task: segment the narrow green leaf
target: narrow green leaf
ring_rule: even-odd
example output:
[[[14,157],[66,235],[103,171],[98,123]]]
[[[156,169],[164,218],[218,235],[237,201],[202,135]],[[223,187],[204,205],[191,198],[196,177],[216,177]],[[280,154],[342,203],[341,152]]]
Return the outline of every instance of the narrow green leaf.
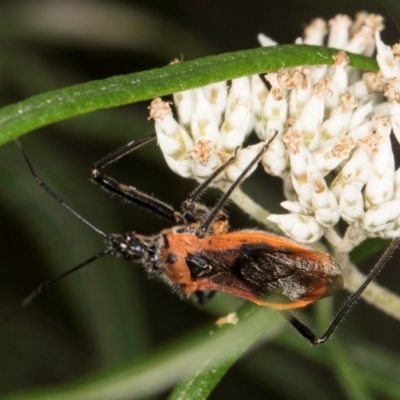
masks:
[[[324,47],[301,45],[281,45],[283,46],[264,47],[207,57],[137,73],[113,77],[103,80],[89,82],[42,94],[3,108],[0,112],[0,145],[22,134],[43,126],[75,116],[96,110],[118,106],[201,86],[214,82],[255,74],[273,71],[283,67],[291,67],[308,64],[313,65],[334,63],[332,57],[338,50]],[[358,55],[349,54],[351,65],[363,69],[377,71],[377,65],[375,60]]]
[[[1,397],[2,400],[100,400],[136,399],[156,394],[167,389],[183,376],[189,373],[193,376],[197,372],[206,370],[206,366],[215,369],[215,376],[211,378],[209,373],[197,376],[197,378],[186,380],[175,389],[171,398],[199,399],[206,398],[208,394],[225,373],[227,363],[232,363],[247,349],[259,339],[267,340],[278,334],[285,323],[277,313],[266,308],[247,303],[238,312],[239,321],[237,325],[225,325],[219,328],[215,326],[202,330],[193,335],[181,339],[175,344],[170,344],[163,350],[136,362],[117,369],[94,375],[73,384],[44,389],[11,394]],[[203,397],[198,396],[200,389]]]
[[[391,240],[379,238],[369,239],[365,240],[351,252],[351,259],[353,263],[357,264],[367,259],[377,253],[384,250],[389,244]]]
[[[193,360],[192,366],[187,373],[187,377],[179,384],[175,388],[168,400],[182,400],[186,399],[197,400],[206,399],[235,361],[252,345],[262,337],[275,335],[278,331],[280,319],[276,312],[250,304],[246,304],[238,313],[239,323],[234,327],[226,325],[213,331],[214,343],[198,358]]]

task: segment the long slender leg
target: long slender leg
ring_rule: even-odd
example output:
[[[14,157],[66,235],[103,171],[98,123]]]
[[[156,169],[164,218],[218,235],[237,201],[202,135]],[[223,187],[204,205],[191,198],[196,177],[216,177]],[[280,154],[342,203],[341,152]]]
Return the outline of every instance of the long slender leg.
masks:
[[[182,208],[185,212],[196,220],[201,222],[201,225],[198,231],[200,236],[204,236],[212,224],[217,220],[222,220],[226,219],[226,215],[222,210],[227,201],[234,190],[244,179],[250,170],[260,159],[276,136],[277,131],[272,138],[267,142],[238,178],[231,186],[228,190],[220,199],[216,205],[211,210],[207,207],[198,203],[199,198],[216,178],[230,165],[236,161],[237,157],[236,153],[231,157],[222,165],[209,177],[193,191],[189,197],[182,203]]]
[[[235,151],[235,154],[231,157],[223,164],[210,176],[193,191],[183,203],[183,208],[187,208],[190,207],[190,204],[197,202],[203,193],[209,188],[211,183],[224,171],[225,171],[227,167],[237,160],[237,156]]]
[[[209,188],[211,183],[230,165],[236,160],[236,153],[231,157],[223,164],[209,177],[194,190],[182,204],[182,208],[184,212],[196,221],[200,222],[204,220],[210,212],[210,209],[206,206],[202,204],[198,203],[198,201],[202,194]],[[226,215],[220,211],[220,219],[226,219]]]
[[[124,157],[128,154],[136,150],[146,144],[150,142],[156,138],[156,133],[152,133],[137,140],[131,142],[126,145],[119,148],[108,155],[102,158],[93,164],[93,169],[101,169],[105,167],[110,164],[111,164]]]
[[[395,238],[385,250],[378,261],[369,273],[366,279],[356,292],[350,295],[344,303],[339,311],[323,335],[319,337],[308,327],[291,314],[286,312],[281,313],[301,335],[308,340],[311,344],[316,345],[322,344],[328,340],[332,334],[350,311],[352,307],[369,284],[382,270],[386,264],[387,260],[391,257],[400,244],[400,238]]]
[[[200,306],[204,306],[215,294],[217,292],[213,291],[206,291],[208,292],[202,291],[195,291],[194,294],[194,299],[196,303]]]
[[[101,174],[100,170],[110,164],[120,159],[142,146],[148,143],[156,138],[156,134],[153,133],[138,140],[131,142],[115,151],[109,155],[94,163],[93,167],[91,171],[93,180],[98,183],[104,188],[112,193],[116,194],[124,199],[141,206],[153,212],[161,217],[169,220],[175,224],[181,224],[186,222],[181,214],[165,203],[157,199],[142,192],[131,186],[125,185],[120,183],[111,177]]]
[[[276,132],[272,138],[265,144],[259,152],[244,170],[236,180],[222,196],[206,218],[202,221],[200,226],[198,230],[199,235],[205,235],[211,225],[212,225],[219,213],[226,203],[234,190],[242,183],[248,173],[259,161],[263,155],[267,150],[269,148],[270,144],[275,138],[278,132]]]

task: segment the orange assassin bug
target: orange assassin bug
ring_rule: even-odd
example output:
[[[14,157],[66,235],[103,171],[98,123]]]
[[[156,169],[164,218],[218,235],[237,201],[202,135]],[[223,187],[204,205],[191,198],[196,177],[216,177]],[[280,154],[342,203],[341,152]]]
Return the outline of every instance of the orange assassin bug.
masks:
[[[94,163],[91,177],[104,188],[128,201],[139,205],[170,221],[174,225],[153,236],[140,235],[134,232],[119,234],[107,234],[93,225],[66,203],[44,182],[37,176],[21,145],[17,142],[32,174],[40,186],[69,211],[99,234],[105,238],[106,249],[71,269],[43,283],[21,302],[20,307],[25,307],[39,294],[64,277],[105,255],[120,256],[127,260],[142,264],[149,275],[158,276],[167,282],[180,297],[185,298],[194,293],[201,302],[207,292],[222,291],[233,294],[262,306],[267,306],[284,311],[283,315],[297,331],[313,345],[322,344],[330,337],[363,291],[382,269],[387,259],[397,247],[399,239],[394,239],[359,289],[347,299],[340,310],[323,335],[319,337],[308,327],[286,310],[303,307],[315,301],[332,295],[343,287],[343,278],[339,265],[331,256],[323,252],[312,250],[283,237],[263,231],[251,230],[232,231],[229,226],[228,218],[223,208],[232,193],[261,158],[274,138],[266,143],[237,179],[221,197],[212,209],[197,201],[210,185],[235,159],[236,155],[232,156],[207,179],[195,189],[183,203],[181,211],[177,211],[165,203],[130,186],[122,184],[101,172],[103,168],[155,139],[154,133],[132,142]]]

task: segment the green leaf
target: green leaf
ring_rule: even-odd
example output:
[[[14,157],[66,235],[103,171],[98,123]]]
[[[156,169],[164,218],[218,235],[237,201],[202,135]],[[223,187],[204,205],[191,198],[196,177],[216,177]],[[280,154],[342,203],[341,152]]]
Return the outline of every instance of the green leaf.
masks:
[[[377,253],[384,250],[389,244],[390,240],[378,238],[374,238],[372,239],[367,239],[365,240],[351,252],[351,261],[356,264],[357,264],[367,259]]]
[[[278,333],[283,322],[276,312],[249,304],[245,304],[237,314],[239,321],[237,325],[233,327],[228,324],[209,333],[213,336],[213,343],[210,342],[208,349],[202,353],[201,357],[194,359],[186,378],[179,384],[175,388],[168,400],[179,400],[188,399],[195,400],[206,399],[235,361],[252,345],[262,337],[266,337],[270,338]]]
[[[130,365],[126,365],[118,369],[95,375],[73,384],[33,391],[17,393],[1,397],[2,400],[84,400],[135,399],[159,393],[167,389],[181,377],[189,373],[191,377],[179,384],[171,396],[172,399],[195,399],[206,398],[225,373],[228,367],[252,345],[261,338],[265,341],[270,339],[280,332],[285,323],[277,313],[266,308],[247,303],[238,312],[239,321],[237,325],[225,325],[221,327],[209,327],[185,338],[181,338],[176,344],[169,344],[165,349],[136,362]]]
[[[301,45],[282,45],[241,51],[203,58],[171,65],[152,70],[95,81],[73,86],[39,95],[6,107],[0,110],[0,144],[5,143],[22,134],[43,126],[75,116],[100,109],[114,107],[205,85],[211,83],[254,74],[263,73],[276,70],[280,68],[304,65],[333,64],[332,56],[336,54],[337,50],[324,47]],[[349,54],[351,65],[362,69],[376,71],[377,65],[375,60],[358,55]]]

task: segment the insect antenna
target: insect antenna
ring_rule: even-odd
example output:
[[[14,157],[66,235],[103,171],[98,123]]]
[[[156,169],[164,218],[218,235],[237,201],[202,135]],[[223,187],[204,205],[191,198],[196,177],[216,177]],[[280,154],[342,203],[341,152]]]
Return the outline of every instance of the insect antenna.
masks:
[[[18,139],[14,139],[14,141],[18,147],[27,164],[29,168],[31,173],[36,181],[39,185],[41,187],[53,198],[60,204],[73,214],[77,218],[83,222],[83,223],[102,236],[107,238],[107,234],[102,231],[91,223],[86,219],[67,203],[54,192],[36,173],[21,144]]]
[[[36,287],[28,296],[23,299],[17,307],[10,312],[6,316],[0,323],[0,327],[13,318],[24,308],[30,304],[38,295],[52,286],[57,282],[94,261],[106,255],[112,254],[114,250],[111,248],[107,248],[76,266],[50,279]],[[37,174],[26,154],[19,140],[14,140],[27,164],[32,175],[41,188],[42,188],[53,198],[60,204],[63,206],[86,225],[99,234],[107,239],[108,235],[89,222],[73,208],[55,193]]]
[[[76,266],[46,281],[39,285],[27,296],[16,306],[16,308],[9,312],[4,319],[0,322],[0,329],[7,322],[15,317],[20,311],[31,303],[37,296],[51,287],[56,283],[69,275],[91,263],[100,258],[104,256],[112,253],[112,249],[107,249],[93,256]]]

